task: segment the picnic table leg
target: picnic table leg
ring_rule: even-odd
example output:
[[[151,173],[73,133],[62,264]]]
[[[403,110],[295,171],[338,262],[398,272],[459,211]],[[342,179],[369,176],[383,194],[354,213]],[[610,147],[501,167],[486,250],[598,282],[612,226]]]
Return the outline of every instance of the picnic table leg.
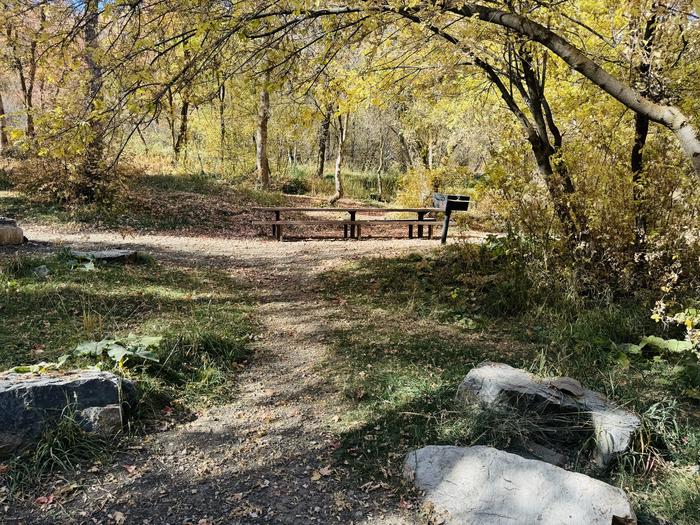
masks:
[[[282,227],[281,225],[277,225],[276,230],[276,237],[277,241],[281,241],[282,239]]]
[[[348,225],[346,224],[343,225],[344,231],[344,238],[347,239],[348,235]]]
[[[418,238],[423,238],[423,227],[422,225],[418,225],[417,230],[417,234]],[[418,212],[418,220],[420,221],[424,220],[425,212]]]
[[[357,225],[356,230],[356,239],[359,240],[361,239],[361,226],[359,225]]]
[[[408,225],[408,238],[411,239],[413,238],[413,225]]]
[[[356,234],[356,224],[355,226],[354,222],[356,219],[356,212],[354,211],[349,211],[350,216],[350,220],[354,223],[350,225],[350,236],[351,238],[355,238]],[[359,230],[359,225],[358,228]]]
[[[432,239],[433,233],[433,227],[434,226],[430,225],[428,227],[428,239]]]
[[[272,233],[273,237],[278,237],[277,232],[277,225],[273,225],[272,228]],[[276,221],[280,221],[281,215],[279,210],[276,210],[275,213],[275,219]]]

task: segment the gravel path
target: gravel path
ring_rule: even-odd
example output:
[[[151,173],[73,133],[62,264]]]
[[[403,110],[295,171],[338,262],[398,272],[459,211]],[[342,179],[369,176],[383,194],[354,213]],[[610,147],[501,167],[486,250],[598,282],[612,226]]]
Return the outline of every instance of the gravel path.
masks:
[[[344,468],[334,465],[330,458],[338,444],[329,427],[344,408],[332,384],[317,365],[327,357],[326,331],[348,321],[340,318],[337,306],[324,300],[316,278],[319,273],[347,261],[369,255],[389,256],[409,251],[426,251],[438,247],[437,241],[417,240],[277,242],[273,241],[151,235],[122,237],[117,234],[63,234],[40,228],[27,228],[27,237],[40,243],[34,249],[56,249],[56,245],[83,246],[137,247],[154,255],[159,260],[186,267],[210,265],[226,269],[254,286],[263,335],[253,359],[236,381],[236,402],[204,411],[196,420],[148,438],[140,449],[131,451],[119,464],[96,476],[64,504],[5,511],[4,523],[252,524],[365,523],[388,525],[420,522],[415,510],[408,510],[387,489],[355,486]]]

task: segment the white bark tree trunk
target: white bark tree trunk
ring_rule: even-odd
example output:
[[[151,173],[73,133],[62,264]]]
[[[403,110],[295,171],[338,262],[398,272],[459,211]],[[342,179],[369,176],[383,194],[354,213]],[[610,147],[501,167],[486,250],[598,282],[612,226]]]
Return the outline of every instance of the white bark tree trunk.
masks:
[[[346,139],[348,123],[348,115],[346,114],[338,117],[338,128],[337,151],[334,176],[335,182],[335,193],[328,202],[331,204],[335,204],[343,195],[343,190],[341,174],[341,170],[343,158],[343,147]]]

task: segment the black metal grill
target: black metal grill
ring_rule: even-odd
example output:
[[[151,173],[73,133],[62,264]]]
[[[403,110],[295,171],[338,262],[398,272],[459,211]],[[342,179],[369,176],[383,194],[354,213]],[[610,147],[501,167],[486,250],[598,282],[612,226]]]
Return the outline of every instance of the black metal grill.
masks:
[[[452,211],[468,211],[470,203],[470,196],[465,195],[434,193],[433,196],[433,205],[435,208],[439,208],[445,211],[444,220],[442,231],[441,243],[445,244],[447,239],[447,235],[450,218]]]

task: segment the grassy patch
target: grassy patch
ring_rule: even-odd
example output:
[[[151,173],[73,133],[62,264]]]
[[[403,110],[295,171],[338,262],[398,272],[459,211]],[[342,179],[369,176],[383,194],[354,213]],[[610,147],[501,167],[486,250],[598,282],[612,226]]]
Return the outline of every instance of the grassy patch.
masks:
[[[341,175],[345,197],[353,199],[362,200],[389,202],[395,199],[399,183],[399,174],[394,172],[383,173],[381,178],[382,182],[381,194],[379,188],[377,174],[373,171],[343,170]],[[331,196],[334,192],[334,175],[332,171],[324,173],[322,179],[315,176],[316,167],[312,166],[296,165],[291,169],[288,177],[280,182],[280,186],[283,192],[298,195],[304,194],[322,196]]]
[[[132,359],[122,371],[109,359],[100,362],[92,358],[72,358],[67,366],[86,366],[95,365],[114,370],[136,380],[142,392],[136,429],[171,423],[185,417],[192,408],[231,399],[231,380],[249,355],[249,345],[255,329],[250,302],[240,284],[223,271],[171,268],[145,258],[135,265],[96,265],[94,269],[77,264],[64,254],[45,257],[16,256],[0,259],[0,310],[3,321],[0,325],[0,371],[21,365],[55,361],[60,356],[70,352],[81,342],[123,338],[130,334],[163,337],[155,351],[159,362]],[[12,464],[12,485],[19,485],[60,468],[73,469],[78,462],[83,465],[99,454],[93,452],[101,447],[112,446],[75,428],[69,416],[53,431],[44,436],[37,447]]]
[[[337,427],[343,437],[340,458],[349,462],[363,480],[378,480],[398,483],[404,456],[411,449],[429,444],[471,445],[486,444],[507,450],[524,439],[563,441],[563,432],[549,421],[539,421],[536,414],[513,414],[459,406],[454,399],[456,388],[471,367],[485,360],[500,361],[544,375],[572,376],[637,411],[645,422],[632,450],[602,477],[627,489],[647,523],[660,519],[692,524],[698,498],[698,478],[688,474],[700,454],[700,416],[696,402],[684,396],[685,388],[673,359],[621,359],[618,344],[638,341],[642,336],[660,332],[661,327],[649,320],[651,305],[644,295],[624,297],[578,289],[579,281],[559,275],[537,280],[518,259],[484,246],[451,247],[431,255],[365,259],[325,275],[329,299],[340,300],[354,326],[335,333],[334,354],[327,366],[340,370],[340,385],[350,408]],[[573,429],[566,437],[581,453],[577,468],[586,470],[591,443],[587,428]]]
[[[34,447],[11,459],[6,467],[6,490],[11,495],[38,488],[41,482],[52,474],[78,471],[84,467],[107,461],[119,447],[122,436],[109,436],[86,431],[81,427],[69,405],[55,425],[46,428]]]
[[[148,262],[135,265],[97,265],[94,270],[88,271],[62,255],[47,257],[13,256],[0,260],[0,306],[4,321],[0,327],[0,338],[3,342],[0,369],[54,359],[82,342],[132,333],[143,335],[163,335],[165,339],[159,350],[163,362],[168,361],[176,368],[196,354],[215,362],[235,362],[243,356],[252,329],[250,307],[240,284],[224,272],[209,270],[179,269]],[[36,269],[43,265],[49,270],[45,278]]]

